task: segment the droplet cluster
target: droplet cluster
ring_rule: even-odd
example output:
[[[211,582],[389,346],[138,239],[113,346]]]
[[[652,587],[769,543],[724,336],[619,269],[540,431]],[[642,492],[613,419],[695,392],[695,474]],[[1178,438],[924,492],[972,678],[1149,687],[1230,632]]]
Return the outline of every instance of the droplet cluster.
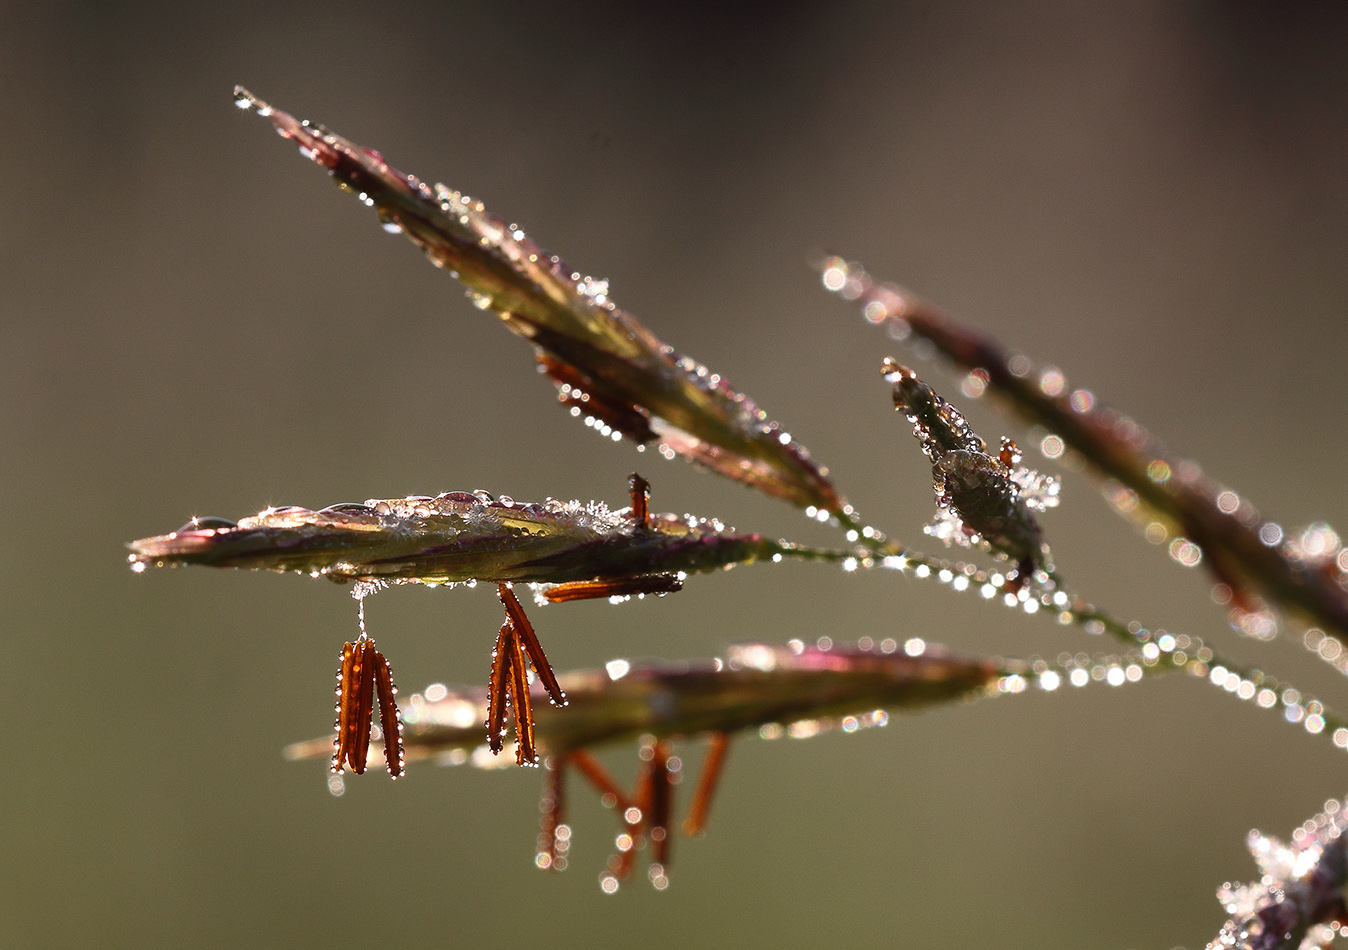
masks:
[[[993,385],[1042,418],[1059,420],[1063,434],[1038,430],[1040,452],[1050,459],[1064,458],[1068,434],[1094,464],[1129,481],[1129,488],[1109,481],[1104,494],[1118,513],[1133,521],[1149,541],[1165,548],[1174,562],[1190,568],[1202,563],[1209,554],[1179,527],[1180,523],[1203,524],[1237,574],[1283,576],[1267,589],[1321,617],[1342,616],[1343,594],[1348,591],[1348,552],[1330,526],[1319,523],[1295,533],[1264,517],[1236,492],[1209,480],[1196,462],[1173,455],[1138,422],[1102,404],[1089,389],[1071,387],[1061,369],[1049,365],[1038,369],[1023,353],[1004,356],[996,342],[960,326],[926,301],[894,285],[877,283],[859,265],[834,256],[821,261],[823,287],[861,305],[867,322],[887,326],[892,336],[901,340],[918,331],[920,342],[941,350],[970,371],[961,389],[974,398]],[[1277,634],[1277,617],[1252,592],[1220,581],[1213,590],[1214,601],[1229,607],[1230,625],[1247,636],[1268,640]],[[1283,564],[1274,566],[1251,550],[1250,542],[1276,551]]]
[[[1302,950],[1326,946],[1344,933],[1345,908],[1343,889],[1348,880],[1348,840],[1342,835],[1348,824],[1348,810],[1342,800],[1327,800],[1323,811],[1294,830],[1290,843],[1252,829],[1246,841],[1260,873],[1260,879],[1246,884],[1225,883],[1217,890],[1217,898],[1231,918],[1224,923],[1216,938],[1207,945],[1208,950],[1273,950],[1291,946],[1287,938],[1298,931],[1305,934],[1298,946]]]

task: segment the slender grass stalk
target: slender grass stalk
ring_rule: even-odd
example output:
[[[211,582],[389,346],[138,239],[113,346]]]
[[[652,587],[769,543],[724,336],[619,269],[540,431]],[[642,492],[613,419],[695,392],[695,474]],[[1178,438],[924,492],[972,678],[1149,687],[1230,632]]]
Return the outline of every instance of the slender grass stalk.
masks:
[[[709,369],[679,354],[609,300],[607,284],[573,270],[467,196],[395,170],[376,152],[287,114],[236,88],[237,105],[267,118],[303,154],[466,285],[473,302],[531,343],[563,406],[606,436],[648,444],[777,497],[842,530],[850,548],[825,549],[735,532],[716,520],[648,512],[648,483],[634,474],[629,509],[551,500],[536,505],[464,491],[308,509],[274,507],[239,522],[196,518],[176,531],[130,543],[132,570],[189,564],[302,573],[354,585],[357,599],[385,585],[496,583],[504,612],[488,688],[451,691],[441,686],[395,705],[391,667],[364,632],[343,651],[336,738],[291,746],[290,757],[332,756],[333,767],[364,771],[370,743],[400,737],[385,753],[391,775],[416,758],[485,764],[504,747],[507,712],[514,713],[517,763],[551,759],[538,864],[560,870],[566,859],[564,771],[576,771],[622,812],[623,833],[602,883],[607,891],[630,873],[637,848],[650,844],[652,884],[666,887],[677,739],[709,734],[714,750],[687,824],[701,830],[731,734],[808,736],[836,726],[846,731],[886,723],[889,712],[1101,680],[1116,686],[1158,673],[1181,672],[1200,678],[1348,750],[1348,719],[1258,669],[1235,662],[1199,639],[1122,621],[1071,590],[1054,564],[1035,511],[1056,505],[1057,480],[1022,468],[1016,444],[1005,438],[995,454],[955,407],[895,360],[883,369],[932,466],[940,541],[980,549],[1006,564],[992,569],[915,552],[862,522],[820,464],[751,400]],[[829,562],[848,570],[898,570],[1118,641],[1127,655],[1091,661],[1065,656],[1056,664],[960,657],[920,642],[864,641],[855,648],[745,645],[719,660],[679,665],[625,662],[555,677],[511,584],[531,583],[542,602],[672,593],[693,573],[786,559]],[[968,373],[966,394],[990,390],[1109,480],[1112,505],[1124,515],[1144,507],[1171,524],[1177,561],[1205,561],[1227,593],[1239,628],[1267,638],[1272,620],[1259,597],[1329,629],[1308,631],[1305,644],[1342,671],[1348,625],[1348,554],[1325,525],[1288,538],[1232,491],[1209,481],[1194,462],[1169,453],[1137,423],[1103,407],[1087,389],[1069,390],[1059,371],[1043,370],[906,291],[875,283],[861,268],[835,257],[822,262],[823,281],[897,336],[920,335]],[[1296,847],[1251,839],[1265,877],[1258,888],[1222,891],[1231,919],[1214,945],[1264,948],[1321,945],[1348,916],[1340,893],[1348,874],[1338,805],[1305,825]],[[589,753],[592,747],[639,737],[643,762],[634,792],[619,788]],[[556,708],[531,702],[546,692]],[[377,693],[382,725],[372,723]]]
[[[1197,463],[1172,453],[1135,421],[1108,408],[1087,390],[1069,388],[1060,372],[1051,368],[1036,372],[1030,360],[909,291],[873,280],[860,266],[832,256],[821,263],[825,286],[860,304],[868,322],[888,326],[894,337],[914,335],[926,340],[954,364],[970,372],[975,387],[995,393],[1025,421],[1042,426],[1099,474],[1123,486],[1111,499],[1116,510],[1128,515],[1140,504],[1170,522],[1180,537],[1173,550],[1184,553],[1184,538],[1195,544],[1218,581],[1227,586],[1248,632],[1260,633],[1269,621],[1251,596],[1256,593],[1327,628],[1341,639],[1348,634],[1348,553],[1315,525],[1303,537],[1285,538],[1280,526],[1264,520],[1249,502],[1207,478]]]

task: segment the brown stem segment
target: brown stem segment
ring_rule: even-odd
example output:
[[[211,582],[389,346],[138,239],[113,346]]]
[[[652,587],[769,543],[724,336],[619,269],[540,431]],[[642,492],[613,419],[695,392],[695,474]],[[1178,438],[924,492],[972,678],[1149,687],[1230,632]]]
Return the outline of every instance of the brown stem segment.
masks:
[[[702,834],[705,830],[709,810],[723,770],[730,743],[730,736],[724,732],[710,733],[707,751],[703,762],[698,785],[683,824],[683,830],[687,836],[696,836]]]

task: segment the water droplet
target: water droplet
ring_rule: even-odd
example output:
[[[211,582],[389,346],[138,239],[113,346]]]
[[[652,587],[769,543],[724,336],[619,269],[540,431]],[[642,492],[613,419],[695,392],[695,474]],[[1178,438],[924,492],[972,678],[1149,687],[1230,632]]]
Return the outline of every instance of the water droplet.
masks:
[[[237,527],[235,522],[223,518],[205,516],[201,517],[194,517],[178,529],[175,533],[181,533],[186,531],[227,529]]]
[[[1283,537],[1283,532],[1280,526],[1273,522],[1266,522],[1259,530],[1259,536],[1261,541],[1267,546],[1271,547],[1280,543]]]

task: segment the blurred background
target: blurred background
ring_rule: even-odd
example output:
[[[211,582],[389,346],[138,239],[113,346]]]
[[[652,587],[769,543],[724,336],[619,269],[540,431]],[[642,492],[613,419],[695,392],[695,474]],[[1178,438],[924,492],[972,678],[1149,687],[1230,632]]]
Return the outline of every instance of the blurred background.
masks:
[[[1348,787],[1348,760],[1328,745],[1200,682],[1177,679],[941,709],[854,736],[736,744],[706,838],[676,843],[669,891],[658,895],[640,878],[610,898],[596,884],[617,824],[577,786],[571,871],[547,877],[532,866],[541,773],[420,767],[396,784],[373,772],[329,796],[325,763],[286,763],[281,748],[330,729],[332,673],[357,612],[345,589],[296,577],[189,570],[131,575],[122,545],[188,519],[455,489],[624,502],[625,476],[637,467],[654,482],[653,505],[808,542],[835,539],[793,510],[687,466],[602,440],[560,411],[528,348],[266,127],[231,106],[233,84],[383,152],[396,167],[471,194],[584,272],[611,280],[611,297],[667,341],[731,379],[813,451],[868,520],[917,545],[934,508],[926,464],[877,376],[882,355],[913,359],[821,287],[807,260],[827,248],[918,290],[1130,414],[1290,529],[1320,519],[1347,530],[1344,358],[1348,350],[1348,5],[1341,3],[750,3],[710,16],[669,5],[480,3],[118,5],[90,2],[1,3],[0,150],[0,444],[4,723],[15,743],[0,803],[0,947],[483,946],[1202,946],[1224,918],[1214,888],[1256,876],[1243,839],[1251,826],[1282,836]],[[679,596],[616,607],[586,602],[533,616],[557,668],[592,667],[614,657],[710,657],[731,641],[918,636],[969,652],[1049,656],[1110,645],[913,579],[786,564],[694,579]],[[1151,626],[1193,633],[1347,707],[1345,683],[1299,647],[1299,628],[1270,645],[1236,641],[1199,570],[1184,570],[1107,511],[1093,482],[1067,473],[1062,507],[1042,518],[1062,572],[1094,601]],[[432,682],[485,683],[500,608],[489,591],[407,589],[370,600],[368,620],[406,693]],[[985,437],[1019,432],[989,404],[968,411]],[[627,782],[636,756],[626,747],[605,757]],[[927,364],[932,382],[954,392],[951,374]]]

